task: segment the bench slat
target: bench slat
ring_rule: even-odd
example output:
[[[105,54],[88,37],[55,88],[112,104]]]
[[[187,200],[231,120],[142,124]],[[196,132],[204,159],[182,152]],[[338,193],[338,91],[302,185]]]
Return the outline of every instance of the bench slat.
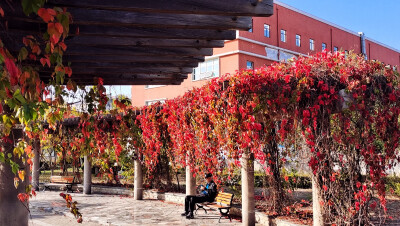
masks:
[[[50,178],[50,182],[55,183],[73,183],[74,179],[74,176],[51,176]]]

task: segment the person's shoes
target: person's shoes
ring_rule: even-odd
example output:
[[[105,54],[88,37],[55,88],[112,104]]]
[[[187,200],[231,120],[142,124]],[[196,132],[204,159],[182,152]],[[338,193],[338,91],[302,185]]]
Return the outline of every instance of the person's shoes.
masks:
[[[187,216],[187,214],[188,213],[184,212],[180,215],[183,216]]]
[[[193,213],[191,213],[187,215],[186,218],[187,219],[194,219]]]

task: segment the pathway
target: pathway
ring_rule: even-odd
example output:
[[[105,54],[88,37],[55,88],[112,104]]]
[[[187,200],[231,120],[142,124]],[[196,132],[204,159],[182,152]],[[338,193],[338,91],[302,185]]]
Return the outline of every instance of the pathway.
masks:
[[[36,197],[32,198],[30,205],[32,219],[29,226],[69,225],[85,225],[89,226],[100,225],[212,225],[216,224],[221,225],[231,225],[229,226],[241,225],[239,221],[235,220],[230,223],[228,219],[221,219],[221,223],[218,224],[219,214],[215,211],[210,211],[207,215],[199,211],[199,215],[195,215],[195,219],[191,220],[186,219],[180,215],[183,211],[183,205],[168,203],[156,200],[148,200],[136,201],[129,197],[96,194],[88,195],[84,195],[80,193],[72,193],[72,200],[77,202],[84,219],[83,224],[78,224],[66,207],[64,200],[60,197],[58,192],[44,191],[46,192],[38,192]]]

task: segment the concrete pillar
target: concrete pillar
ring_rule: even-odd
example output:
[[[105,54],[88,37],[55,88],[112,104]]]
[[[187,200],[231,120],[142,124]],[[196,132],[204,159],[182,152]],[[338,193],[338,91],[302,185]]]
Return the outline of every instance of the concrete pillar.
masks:
[[[142,200],[143,198],[143,172],[141,162],[139,158],[138,156],[138,158],[134,160],[134,200]]]
[[[322,207],[320,201],[321,201],[320,196],[319,190],[320,190],[318,186],[317,179],[315,175],[312,175],[312,194],[313,212],[313,225],[316,226],[323,226],[324,224],[324,219],[322,211]]]
[[[196,177],[193,177],[193,173],[191,171],[190,166],[186,166],[186,195],[196,195]]]
[[[39,191],[39,184],[40,166],[40,156],[41,152],[40,141],[41,140],[38,139],[34,140],[33,149],[34,155],[33,159],[32,172],[32,188],[36,190],[34,191]]]
[[[28,201],[22,203],[16,196],[20,193],[25,193],[25,188],[29,183],[29,168],[27,164],[20,162],[16,162],[20,165],[20,170],[25,170],[26,174],[24,182],[20,182],[19,187],[18,185],[17,190],[14,185],[14,178],[17,177],[13,172],[9,164],[0,162],[0,225],[10,225],[27,226],[29,213],[27,207],[29,205]],[[13,153],[14,143],[17,143],[18,139],[22,138],[23,134],[22,129],[13,129],[11,134],[9,138],[15,142],[13,143],[4,143],[1,147],[3,152],[6,157],[8,153]]]
[[[86,194],[91,194],[92,175],[91,172],[91,162],[88,156],[84,156],[84,184],[83,193]]]
[[[246,154],[248,153],[242,155],[241,181],[243,183],[241,184],[242,188],[242,221],[244,226],[251,226],[255,225],[255,211],[254,188],[254,158],[253,154]]]

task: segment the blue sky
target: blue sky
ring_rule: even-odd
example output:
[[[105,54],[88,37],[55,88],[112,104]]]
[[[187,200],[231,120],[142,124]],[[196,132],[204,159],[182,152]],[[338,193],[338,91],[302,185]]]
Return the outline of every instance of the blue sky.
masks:
[[[278,0],[281,2],[318,17],[353,31],[358,32],[362,31],[368,37],[397,49],[400,50],[400,0],[319,0]]]

